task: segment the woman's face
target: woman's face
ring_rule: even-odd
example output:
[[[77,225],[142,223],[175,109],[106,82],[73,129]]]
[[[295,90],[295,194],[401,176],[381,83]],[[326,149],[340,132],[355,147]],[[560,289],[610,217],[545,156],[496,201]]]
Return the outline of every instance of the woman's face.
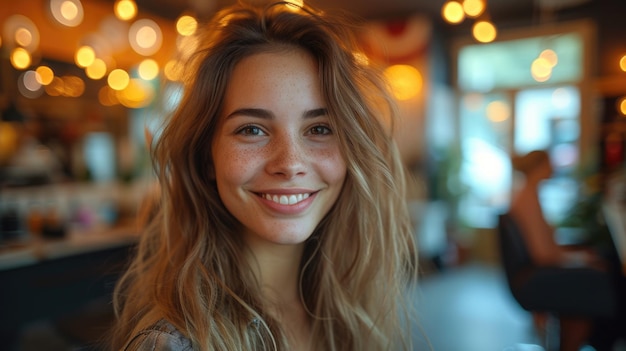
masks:
[[[246,58],[236,65],[227,89],[223,109],[212,145],[215,177],[219,194],[228,211],[244,225],[244,236],[248,242],[260,240],[280,244],[298,244],[307,239],[338,198],[346,175],[346,165],[340,153],[337,137],[331,127],[324,100],[321,95],[317,64],[312,57],[302,50],[294,50],[256,54]]]

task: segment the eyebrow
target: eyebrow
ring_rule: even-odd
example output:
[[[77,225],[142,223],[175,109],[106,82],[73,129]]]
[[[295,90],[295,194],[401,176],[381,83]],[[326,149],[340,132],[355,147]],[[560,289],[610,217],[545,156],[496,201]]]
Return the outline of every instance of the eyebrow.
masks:
[[[272,119],[275,115],[270,111],[265,109],[255,108],[242,108],[234,111],[227,115],[226,118],[227,119],[240,115],[247,116],[255,117],[265,119]],[[308,110],[303,114],[303,118],[313,118],[323,116],[328,114],[328,110],[325,108],[318,108],[316,109]]]

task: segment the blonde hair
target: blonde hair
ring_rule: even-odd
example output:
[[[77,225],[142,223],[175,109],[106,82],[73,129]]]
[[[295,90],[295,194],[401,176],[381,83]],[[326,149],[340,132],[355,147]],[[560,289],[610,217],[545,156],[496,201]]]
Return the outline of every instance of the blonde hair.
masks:
[[[311,318],[314,349],[333,350],[384,350],[411,349],[407,326],[409,314],[404,292],[417,270],[412,231],[406,203],[403,167],[389,130],[380,121],[396,111],[378,72],[363,65],[355,56],[357,49],[352,33],[339,18],[322,17],[310,8],[291,11],[285,2],[263,7],[239,5],[220,12],[199,38],[200,47],[186,66],[189,70],[181,103],[157,142],[153,154],[161,188],[161,201],[158,212],[143,233],[133,262],[116,287],[114,303],[118,316],[114,345],[118,349],[135,334],[162,319],[167,320],[192,342],[195,350],[289,350],[284,332],[268,312],[258,284],[243,256],[244,246],[239,233],[242,225],[223,207],[211,176],[211,143],[229,79],[234,67],[244,58],[260,52],[292,47],[304,49],[317,60],[323,96],[347,166],[346,180],[338,200],[307,241],[301,265],[300,290],[302,301]]]

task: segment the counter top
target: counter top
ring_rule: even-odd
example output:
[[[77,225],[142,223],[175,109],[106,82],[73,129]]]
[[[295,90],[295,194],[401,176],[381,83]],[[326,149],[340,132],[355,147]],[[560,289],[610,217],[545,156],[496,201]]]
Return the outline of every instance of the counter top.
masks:
[[[114,227],[108,227],[96,228],[88,230],[73,230],[68,232],[65,237],[57,239],[33,238],[26,241],[14,242],[9,245],[0,246],[0,270],[7,270],[35,264],[45,261],[81,254],[134,244],[138,239],[139,233],[136,227],[132,224],[124,224]]]

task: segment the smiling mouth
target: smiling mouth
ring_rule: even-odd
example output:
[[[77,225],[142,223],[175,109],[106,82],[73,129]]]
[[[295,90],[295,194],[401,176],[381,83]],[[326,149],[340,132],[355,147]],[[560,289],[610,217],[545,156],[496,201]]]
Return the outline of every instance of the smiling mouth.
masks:
[[[263,198],[278,204],[285,205],[293,205],[298,203],[308,198],[311,195],[308,193],[304,193],[300,194],[279,195],[265,194],[258,194]]]

